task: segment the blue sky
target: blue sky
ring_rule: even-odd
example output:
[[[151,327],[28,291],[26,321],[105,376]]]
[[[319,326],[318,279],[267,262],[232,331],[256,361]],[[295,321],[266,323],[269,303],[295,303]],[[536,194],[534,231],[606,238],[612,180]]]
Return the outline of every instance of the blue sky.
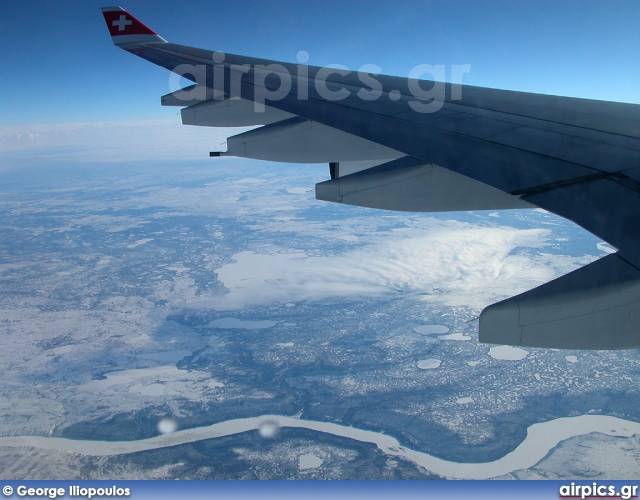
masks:
[[[363,64],[377,64],[385,74],[404,76],[417,64],[471,64],[471,71],[462,82],[482,86],[640,103],[640,2],[630,1],[427,1],[362,2],[346,0],[341,2],[249,1],[192,1],[188,2],[129,0],[120,4],[170,42],[277,60],[295,61],[297,51],[306,50],[310,55],[310,65],[343,64],[355,70]],[[0,125],[170,119],[179,120],[175,109],[160,107],[158,98],[169,91],[167,72],[112,46],[99,7],[110,4],[108,0],[74,0],[55,2],[5,0],[0,32],[4,55]]]

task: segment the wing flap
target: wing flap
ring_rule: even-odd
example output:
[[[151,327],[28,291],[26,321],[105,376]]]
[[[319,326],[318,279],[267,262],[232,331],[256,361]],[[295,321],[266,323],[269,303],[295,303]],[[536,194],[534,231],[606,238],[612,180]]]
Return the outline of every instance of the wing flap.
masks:
[[[318,123],[295,117],[245,132],[228,138],[228,151],[222,156],[233,156],[271,161],[299,163],[327,163],[345,161],[395,159],[405,155],[401,153],[381,145]]]
[[[488,307],[481,313],[479,337],[481,342],[522,346],[573,349],[619,349],[640,347],[640,271],[616,254],[611,254],[584,267],[534,289]]]
[[[239,127],[270,124],[294,117],[294,115],[270,106],[265,106],[258,111],[255,109],[254,102],[244,99],[229,98],[221,100],[212,99],[189,106],[181,110],[182,123],[186,125],[217,127]]]
[[[177,106],[181,107],[188,106],[192,106],[196,104],[202,103],[212,99],[224,99],[224,93],[221,92],[203,85],[192,85],[162,96],[161,101],[161,106]]]
[[[418,159],[407,157],[378,166],[316,184],[316,199],[372,208],[416,212],[433,212],[527,208],[534,208],[534,206],[516,197],[433,164],[424,164]]]

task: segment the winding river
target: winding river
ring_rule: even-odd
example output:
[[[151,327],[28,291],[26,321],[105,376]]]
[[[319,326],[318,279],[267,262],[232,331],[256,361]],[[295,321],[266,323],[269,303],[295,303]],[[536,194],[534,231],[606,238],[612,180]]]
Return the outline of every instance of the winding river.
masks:
[[[393,437],[380,433],[332,423],[306,420],[277,415],[263,415],[263,416],[231,420],[207,426],[183,430],[142,440],[113,442],[105,441],[75,440],[55,437],[25,436],[0,437],[0,447],[33,447],[70,452],[93,456],[118,455],[173,446],[255,430],[265,423],[274,423],[281,427],[303,428],[374,444],[384,453],[405,458],[439,475],[459,479],[486,479],[504,475],[514,471],[534,466],[562,441],[572,437],[597,432],[612,436],[629,437],[640,433],[640,424],[610,416],[588,415],[555,419],[551,421],[531,425],[528,429],[526,439],[513,451],[498,460],[482,463],[460,463],[443,460],[428,454],[404,447]]]

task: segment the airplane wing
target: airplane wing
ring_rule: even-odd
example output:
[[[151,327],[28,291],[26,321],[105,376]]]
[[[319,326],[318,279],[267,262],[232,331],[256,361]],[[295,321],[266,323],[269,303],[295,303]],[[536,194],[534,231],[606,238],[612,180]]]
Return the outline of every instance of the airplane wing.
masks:
[[[120,7],[102,8],[114,45],[193,81],[194,85],[162,97],[162,105],[180,106],[183,124],[226,127],[256,125],[261,127],[228,138],[228,151],[211,152],[211,156],[236,156],[273,161],[329,164],[329,180],[316,185],[317,199],[382,209],[419,212],[540,207],[574,222],[614,246],[619,251],[539,287],[485,308],[480,317],[479,340],[486,343],[573,349],[616,349],[640,347],[640,109],[639,105],[507,91],[280,62],[222,53],[169,43]]]

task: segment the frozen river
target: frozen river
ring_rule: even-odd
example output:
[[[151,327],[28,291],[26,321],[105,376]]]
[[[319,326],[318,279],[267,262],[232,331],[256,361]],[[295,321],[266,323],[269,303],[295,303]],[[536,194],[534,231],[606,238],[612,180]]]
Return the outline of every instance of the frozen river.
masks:
[[[513,451],[498,460],[482,463],[460,463],[443,460],[431,455],[404,447],[394,438],[384,434],[331,423],[306,420],[276,415],[265,415],[257,417],[230,420],[209,426],[188,429],[141,440],[115,442],[65,439],[56,437],[24,436],[0,437],[0,447],[34,447],[59,450],[93,456],[117,455],[161,448],[237,434],[258,429],[265,425],[294,428],[302,428],[375,444],[383,452],[390,455],[403,457],[441,476],[463,479],[486,479],[501,476],[517,470],[531,468],[561,442],[572,437],[596,432],[614,436],[628,437],[640,433],[640,424],[610,416],[587,415],[563,418],[531,425],[528,430],[526,439]]]

